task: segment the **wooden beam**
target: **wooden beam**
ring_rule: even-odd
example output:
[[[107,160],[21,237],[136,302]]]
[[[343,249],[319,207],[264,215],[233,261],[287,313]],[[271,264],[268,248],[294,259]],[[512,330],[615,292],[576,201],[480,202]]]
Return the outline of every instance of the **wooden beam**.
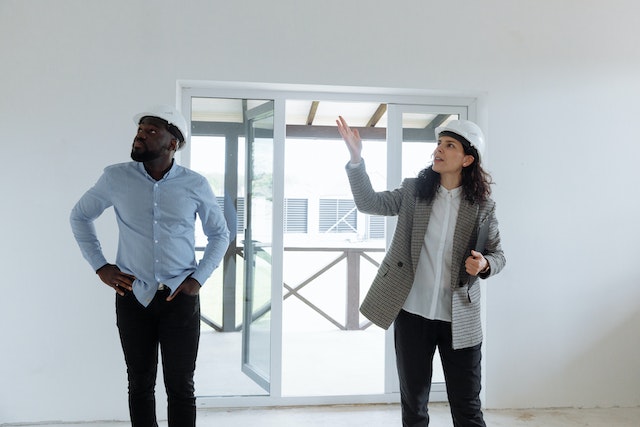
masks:
[[[424,128],[428,129],[432,129],[434,130],[448,119],[451,116],[448,114],[439,114]]]
[[[319,101],[312,101],[312,102],[308,115],[306,123],[308,126],[313,125],[313,121],[314,121],[317,110],[318,109]]]
[[[385,104],[380,104],[375,112],[370,119],[366,126],[367,127],[375,127],[376,125],[384,114],[386,113],[387,109],[387,105]]]

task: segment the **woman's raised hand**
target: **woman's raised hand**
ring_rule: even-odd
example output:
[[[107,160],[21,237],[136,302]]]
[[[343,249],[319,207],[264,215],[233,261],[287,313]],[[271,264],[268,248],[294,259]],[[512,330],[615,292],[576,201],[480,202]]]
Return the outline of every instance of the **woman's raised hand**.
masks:
[[[351,163],[357,163],[361,162],[362,142],[359,133],[357,129],[351,129],[346,122],[342,116],[340,116],[336,121],[339,132],[345,142],[350,153],[351,159]]]

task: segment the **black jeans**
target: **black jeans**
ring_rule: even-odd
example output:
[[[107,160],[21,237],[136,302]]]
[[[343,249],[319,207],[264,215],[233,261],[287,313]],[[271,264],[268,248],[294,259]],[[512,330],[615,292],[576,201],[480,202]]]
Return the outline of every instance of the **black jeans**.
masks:
[[[195,426],[196,410],[193,380],[200,333],[200,308],[199,297],[180,293],[170,302],[165,301],[170,291],[166,289],[157,292],[155,298],[146,308],[139,303],[131,291],[122,296],[116,295],[116,307],[117,323],[127,368],[129,388],[129,409],[133,427],[157,427],[155,400],[155,388],[158,360],[158,346],[161,350],[164,381],[168,399],[168,425],[174,427],[188,427]]]
[[[448,398],[455,427],[485,426],[479,395],[481,387],[481,345],[457,350],[452,350],[451,322],[429,320],[402,310],[395,321],[394,335],[401,396],[402,420],[404,427],[425,427],[429,425],[428,404],[432,375],[432,362],[436,347],[438,348],[444,372]]]

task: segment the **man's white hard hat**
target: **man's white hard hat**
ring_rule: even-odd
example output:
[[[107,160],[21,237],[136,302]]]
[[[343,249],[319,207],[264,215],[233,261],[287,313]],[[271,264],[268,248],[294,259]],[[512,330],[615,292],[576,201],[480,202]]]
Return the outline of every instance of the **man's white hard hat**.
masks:
[[[440,126],[435,129],[435,134],[437,139],[441,132],[446,131],[452,132],[465,138],[478,152],[482,156],[485,146],[485,141],[483,133],[479,126],[473,122],[468,120],[453,120],[441,126]]]
[[[141,119],[148,116],[161,118],[177,128],[181,132],[183,139],[181,142],[184,143],[188,137],[188,129],[187,122],[182,114],[175,108],[169,105],[157,105],[146,110],[146,111],[136,114],[133,118],[136,125],[139,124]]]

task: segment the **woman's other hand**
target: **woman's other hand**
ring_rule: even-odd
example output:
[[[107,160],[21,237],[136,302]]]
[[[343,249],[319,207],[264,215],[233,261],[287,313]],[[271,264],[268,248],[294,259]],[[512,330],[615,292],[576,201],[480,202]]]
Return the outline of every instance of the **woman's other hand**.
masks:
[[[471,249],[471,256],[468,257],[465,262],[465,268],[467,273],[472,276],[476,276],[481,273],[487,273],[490,267],[488,262],[481,253]]]

